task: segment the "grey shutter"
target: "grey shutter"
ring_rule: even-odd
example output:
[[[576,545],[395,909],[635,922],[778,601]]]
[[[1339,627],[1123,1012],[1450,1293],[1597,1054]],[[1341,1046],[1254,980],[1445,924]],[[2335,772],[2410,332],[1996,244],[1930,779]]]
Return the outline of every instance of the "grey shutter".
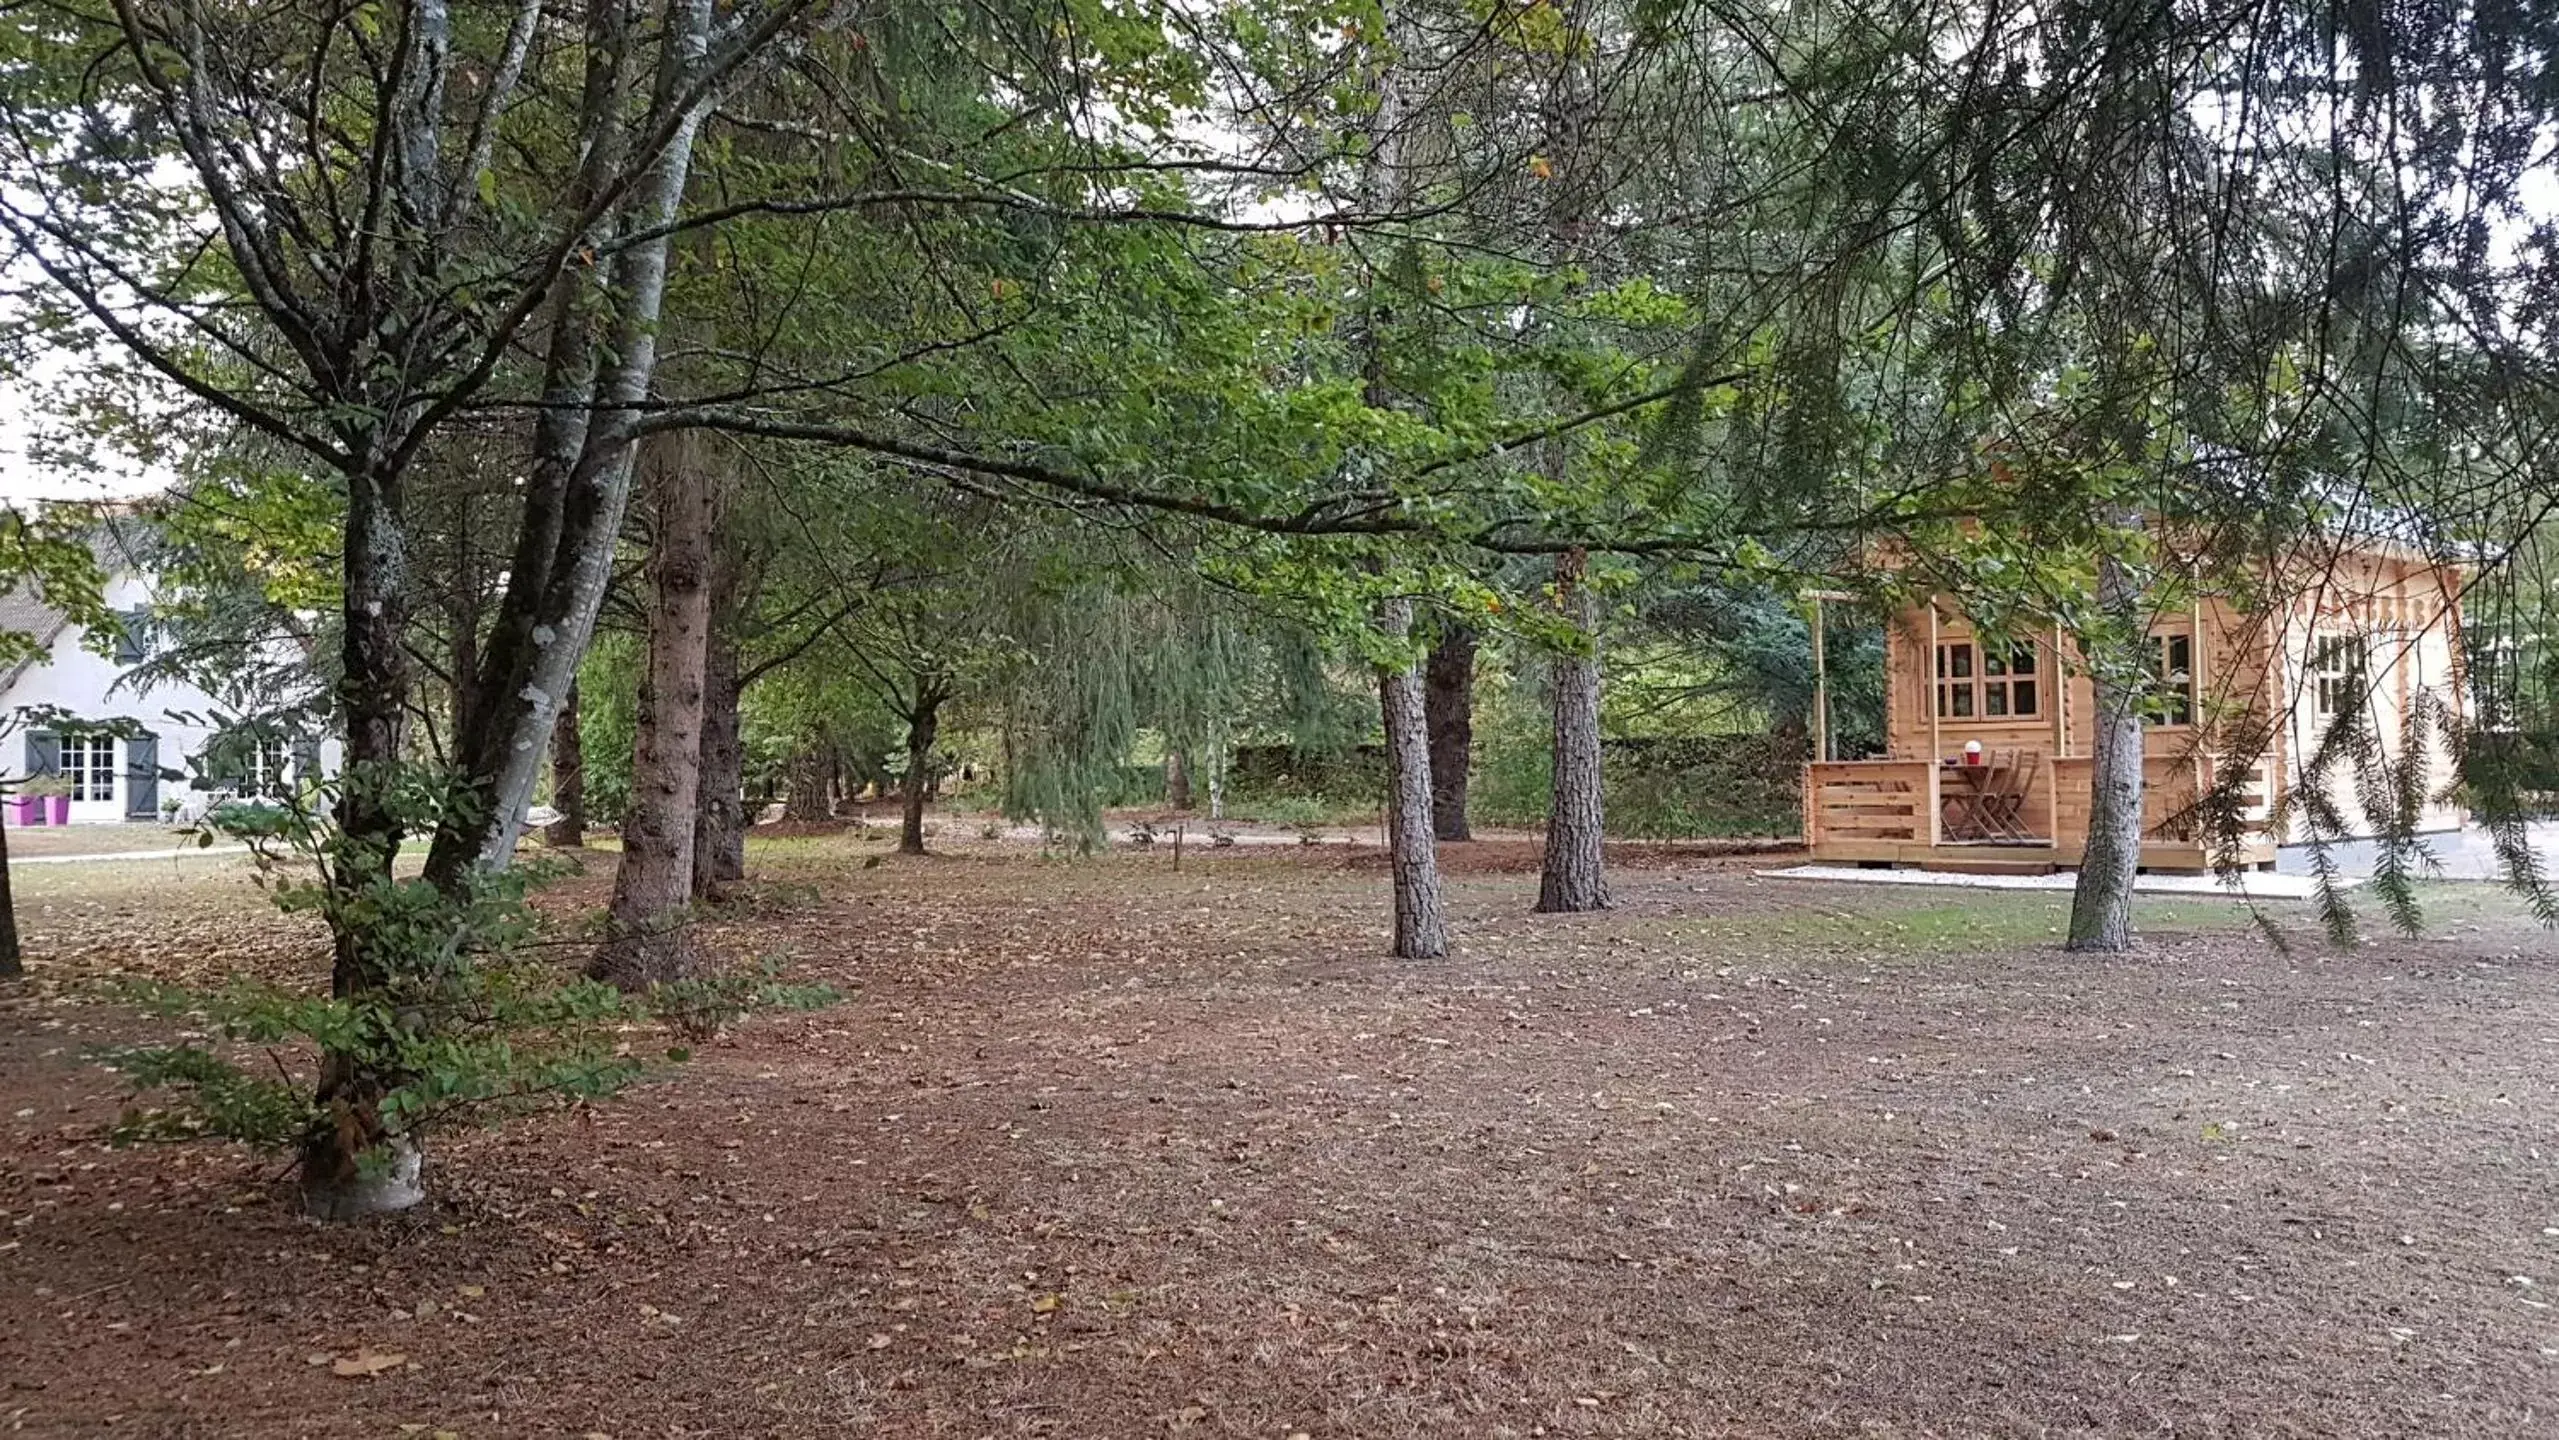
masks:
[[[117,618],[120,622],[114,657],[116,663],[124,665],[136,665],[148,658],[148,646],[144,635],[149,623],[149,611],[137,608],[119,613]]]
[[[35,730],[26,735],[26,772],[29,777],[59,774],[59,734],[49,731]]]
[[[156,738],[148,735],[136,735],[125,740],[127,818],[148,820],[158,818],[158,792],[159,778]]]

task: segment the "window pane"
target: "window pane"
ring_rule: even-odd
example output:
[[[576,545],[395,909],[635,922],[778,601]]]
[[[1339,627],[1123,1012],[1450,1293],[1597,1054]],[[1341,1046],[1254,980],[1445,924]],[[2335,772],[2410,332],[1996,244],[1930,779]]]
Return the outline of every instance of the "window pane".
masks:
[[[1968,686],[1951,687],[1950,702],[1947,712],[1951,717],[1970,717],[1974,713],[1972,688]]]
[[[2020,679],[2013,683],[2013,700],[2015,713],[2020,716],[2031,716],[2039,713],[2036,682],[2030,679]]]
[[[1983,696],[1986,715],[1996,717],[2008,715],[2008,693],[2004,684],[1992,684],[1985,687]]]
[[[2006,664],[1998,650],[1984,650],[1983,655],[1984,674],[1994,676],[2004,675],[2007,671]]]

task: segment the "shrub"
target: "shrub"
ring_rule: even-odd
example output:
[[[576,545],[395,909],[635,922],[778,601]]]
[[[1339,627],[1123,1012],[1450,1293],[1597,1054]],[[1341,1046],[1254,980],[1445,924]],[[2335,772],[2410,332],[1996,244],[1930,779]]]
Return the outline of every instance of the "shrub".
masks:
[[[311,806],[300,803],[222,807],[197,837],[208,845],[217,831],[249,843],[262,883],[285,912],[315,914],[327,924],[340,958],[335,994],[319,996],[247,979],[207,992],[148,981],[127,986],[131,998],[212,1037],[108,1052],[136,1096],[116,1132],[123,1141],[218,1138],[300,1155],[306,1197],[314,1211],[337,1219],[414,1202],[417,1155],[432,1130],[461,1120],[489,1122],[536,1107],[607,1095],[640,1075],[651,1060],[628,1042],[633,1024],[653,1020],[672,1032],[663,1056],[683,1060],[687,1043],[758,1007],[806,1008],[832,1000],[829,990],[783,985],[775,971],[713,977],[632,995],[574,977],[530,947],[535,921],[525,895],[548,871],[539,863],[470,876],[446,888],[370,863]],[[374,790],[407,832],[429,832],[452,799],[433,774],[402,766]],[[236,1057],[244,1046],[264,1052],[246,1064]]]

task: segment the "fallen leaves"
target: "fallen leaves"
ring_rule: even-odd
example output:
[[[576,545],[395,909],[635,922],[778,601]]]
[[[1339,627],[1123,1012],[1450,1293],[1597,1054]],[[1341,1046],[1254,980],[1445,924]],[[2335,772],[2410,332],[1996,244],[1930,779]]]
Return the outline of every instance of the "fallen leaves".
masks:
[[[373,1378],[405,1366],[410,1362],[403,1352],[389,1351],[377,1351],[366,1348],[349,1355],[334,1357],[331,1362],[332,1374],[347,1378]]]

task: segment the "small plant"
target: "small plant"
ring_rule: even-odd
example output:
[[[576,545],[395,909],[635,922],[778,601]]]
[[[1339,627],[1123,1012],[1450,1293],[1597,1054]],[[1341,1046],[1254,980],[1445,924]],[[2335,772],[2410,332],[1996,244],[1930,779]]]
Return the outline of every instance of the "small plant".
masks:
[[[1130,830],[1129,841],[1136,848],[1151,848],[1157,843],[1158,835],[1155,826],[1150,822],[1141,820],[1133,823]]]
[[[57,773],[33,776],[16,787],[19,794],[33,798],[70,797],[75,789],[68,779]]]
[[[771,965],[754,974],[716,976],[628,996],[600,982],[564,978],[557,963],[527,951],[535,920],[525,895],[550,869],[540,861],[496,873],[476,872],[443,886],[395,871],[376,842],[349,838],[304,803],[219,807],[196,836],[206,846],[220,833],[249,844],[263,884],[284,911],[317,915],[330,927],[337,962],[330,996],[245,980],[208,993],[150,981],[129,987],[129,998],[213,1038],[109,1051],[136,1096],[115,1133],[123,1141],[219,1138],[297,1154],[306,1207],[323,1218],[348,1219],[416,1203],[425,1137],[446,1124],[496,1121],[532,1108],[605,1096],[639,1076],[651,1061],[630,1039],[633,1024],[655,1020],[689,1043],[759,1007],[809,1008],[834,999],[825,989],[783,985]],[[361,782],[401,833],[430,833],[454,799],[433,773],[402,765],[377,776],[340,777],[322,792]],[[665,1046],[666,1059],[685,1059],[688,1044]],[[317,1066],[299,1066],[289,1057],[313,1053]]]

